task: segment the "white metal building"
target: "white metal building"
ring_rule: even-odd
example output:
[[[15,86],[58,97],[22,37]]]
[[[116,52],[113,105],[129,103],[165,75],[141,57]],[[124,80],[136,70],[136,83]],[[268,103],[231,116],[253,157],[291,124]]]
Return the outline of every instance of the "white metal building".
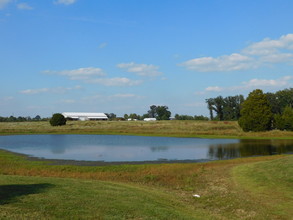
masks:
[[[145,118],[144,121],[156,121],[156,118]]]
[[[79,120],[83,121],[90,120],[108,120],[108,117],[103,113],[90,113],[74,112],[65,112],[61,114],[68,119]]]

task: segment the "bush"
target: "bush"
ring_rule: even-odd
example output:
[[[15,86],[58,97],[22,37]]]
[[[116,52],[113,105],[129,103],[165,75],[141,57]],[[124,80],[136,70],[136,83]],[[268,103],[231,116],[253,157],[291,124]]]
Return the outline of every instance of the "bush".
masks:
[[[66,121],[65,117],[61,114],[59,113],[55,113],[50,120],[51,127],[52,126],[59,126],[66,125]]]

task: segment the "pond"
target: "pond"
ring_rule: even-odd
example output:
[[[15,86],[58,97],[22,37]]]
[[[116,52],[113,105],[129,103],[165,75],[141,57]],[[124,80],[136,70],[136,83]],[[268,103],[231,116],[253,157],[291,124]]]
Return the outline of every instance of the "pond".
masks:
[[[2,149],[35,157],[49,159],[77,160],[90,161],[119,162],[164,161],[203,161],[229,159],[240,157],[259,156],[268,155],[293,153],[293,140],[249,140],[227,139],[213,139],[191,138],[155,137],[131,136],[112,135],[16,135],[12,136],[0,136],[0,149]]]

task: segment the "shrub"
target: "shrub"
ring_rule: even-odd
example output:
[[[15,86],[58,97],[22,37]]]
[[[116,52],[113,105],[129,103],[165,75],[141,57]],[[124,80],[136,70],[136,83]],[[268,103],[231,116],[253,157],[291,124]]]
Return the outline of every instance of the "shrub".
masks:
[[[55,113],[50,120],[51,127],[52,126],[59,126],[66,125],[66,121],[65,117],[61,114],[59,113]]]

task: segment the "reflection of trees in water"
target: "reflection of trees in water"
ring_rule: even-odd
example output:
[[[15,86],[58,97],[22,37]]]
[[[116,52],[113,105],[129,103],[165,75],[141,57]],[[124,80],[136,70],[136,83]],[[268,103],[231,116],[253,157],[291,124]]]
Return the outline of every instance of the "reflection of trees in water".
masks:
[[[208,155],[210,159],[227,159],[239,157],[257,156],[266,155],[282,154],[286,153],[293,152],[293,140],[239,140],[239,143],[233,144],[218,144],[210,145]]]
[[[233,158],[240,157],[239,152],[240,154],[238,144],[214,144],[209,146],[208,157],[209,155],[210,159],[228,159]]]
[[[157,152],[166,151],[170,148],[166,146],[157,146],[155,147],[150,147],[150,148],[152,152]]]

